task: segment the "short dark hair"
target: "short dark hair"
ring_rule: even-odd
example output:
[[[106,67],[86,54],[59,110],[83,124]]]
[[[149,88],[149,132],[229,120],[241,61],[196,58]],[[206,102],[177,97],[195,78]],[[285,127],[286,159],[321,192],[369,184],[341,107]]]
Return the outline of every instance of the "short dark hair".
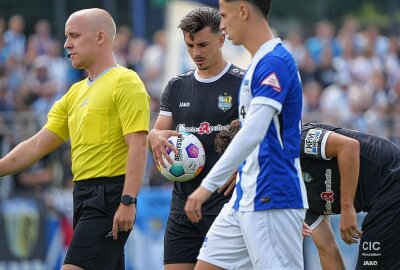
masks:
[[[254,6],[258,8],[268,22],[269,15],[271,8],[271,1],[273,0],[241,0],[243,1],[252,3]],[[227,2],[232,2],[237,1],[239,0],[224,0]]]
[[[184,33],[189,33],[191,39],[194,39],[194,34],[198,32],[207,27],[210,27],[213,33],[221,33],[220,29],[221,17],[218,10],[210,7],[201,7],[195,9],[191,11],[183,18],[178,26],[182,31]]]

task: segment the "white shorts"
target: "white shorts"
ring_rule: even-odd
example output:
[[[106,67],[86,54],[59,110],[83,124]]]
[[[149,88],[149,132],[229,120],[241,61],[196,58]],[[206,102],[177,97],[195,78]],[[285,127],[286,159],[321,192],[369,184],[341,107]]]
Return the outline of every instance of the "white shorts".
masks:
[[[303,260],[303,249],[302,224],[305,217],[306,209],[278,209],[250,212],[238,212],[226,204],[221,211],[208,232],[199,254],[198,259],[225,269],[234,270],[263,270],[272,269],[276,270],[283,269],[304,269]]]

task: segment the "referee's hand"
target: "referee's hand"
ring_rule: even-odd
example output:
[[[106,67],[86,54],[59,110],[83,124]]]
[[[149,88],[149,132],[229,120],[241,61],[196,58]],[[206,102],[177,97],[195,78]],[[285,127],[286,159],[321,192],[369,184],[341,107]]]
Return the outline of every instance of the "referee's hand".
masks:
[[[203,203],[210,197],[212,193],[204,187],[200,186],[188,197],[186,204],[184,209],[186,214],[191,222],[196,223],[202,218],[201,208]]]
[[[125,205],[121,203],[116,212],[114,216],[113,223],[112,231],[113,239],[116,240],[118,239],[118,233],[119,231],[123,231],[127,232],[133,229],[136,217],[136,204]]]

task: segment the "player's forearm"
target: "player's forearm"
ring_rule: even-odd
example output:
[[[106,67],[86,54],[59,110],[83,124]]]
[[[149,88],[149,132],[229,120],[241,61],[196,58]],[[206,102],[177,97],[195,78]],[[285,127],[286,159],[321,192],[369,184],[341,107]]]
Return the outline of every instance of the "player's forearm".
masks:
[[[338,163],[340,169],[341,185],[340,189],[341,191],[341,205],[342,209],[354,207],[354,199],[357,187],[359,177],[360,165],[360,147],[358,141],[354,140],[349,140],[343,148],[343,150],[339,152],[337,157]]]

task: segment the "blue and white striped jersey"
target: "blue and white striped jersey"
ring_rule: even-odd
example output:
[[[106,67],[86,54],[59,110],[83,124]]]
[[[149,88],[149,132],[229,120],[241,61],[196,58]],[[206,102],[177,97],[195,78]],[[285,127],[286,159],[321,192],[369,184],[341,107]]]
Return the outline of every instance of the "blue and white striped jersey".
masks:
[[[300,151],[301,129],[302,91],[301,83],[297,67],[292,56],[283,46],[280,39],[274,39],[263,44],[254,56],[242,82],[240,90],[239,107],[240,120],[243,126],[248,116],[249,107],[253,105],[267,105],[273,107],[276,111],[264,137],[261,142],[246,159],[239,168],[236,189],[231,199],[230,203],[234,209],[241,211],[254,211],[270,209],[299,208],[308,208],[306,190],[302,179],[299,159]]]

